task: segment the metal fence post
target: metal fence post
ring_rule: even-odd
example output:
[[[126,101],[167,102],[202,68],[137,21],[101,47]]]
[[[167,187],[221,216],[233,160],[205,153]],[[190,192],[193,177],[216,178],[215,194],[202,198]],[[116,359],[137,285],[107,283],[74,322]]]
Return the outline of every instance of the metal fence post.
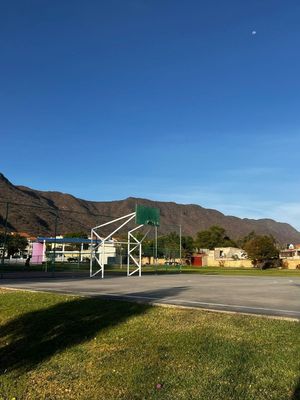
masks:
[[[182,261],[182,228],[180,223],[179,227],[180,239],[179,237],[180,241],[179,239],[180,250],[179,248],[180,252],[179,256],[180,260],[180,271],[181,273]]]
[[[8,222],[9,206],[9,202],[7,202],[6,205],[5,225],[3,226],[5,227],[4,234],[3,248],[2,253],[2,264],[4,267],[4,262],[5,254],[7,239],[7,230]]]
[[[54,235],[55,240],[54,244],[54,248],[53,255],[54,257],[53,262],[53,266],[52,270],[53,274],[55,272],[56,258],[56,241],[57,231],[58,219],[58,215],[56,212],[55,216],[55,220]]]

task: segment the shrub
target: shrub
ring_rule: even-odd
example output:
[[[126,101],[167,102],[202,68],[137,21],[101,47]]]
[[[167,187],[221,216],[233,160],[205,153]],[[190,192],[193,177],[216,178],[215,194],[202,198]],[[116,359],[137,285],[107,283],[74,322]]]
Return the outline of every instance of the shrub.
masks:
[[[267,259],[263,260],[253,260],[252,263],[254,267],[254,268],[258,268],[262,270],[272,268],[278,268],[282,266],[282,261],[279,259]]]

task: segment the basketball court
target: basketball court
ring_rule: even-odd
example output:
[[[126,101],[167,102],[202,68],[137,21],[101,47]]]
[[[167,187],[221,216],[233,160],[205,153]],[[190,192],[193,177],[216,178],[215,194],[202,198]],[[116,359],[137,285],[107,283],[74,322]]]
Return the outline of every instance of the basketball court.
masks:
[[[123,216],[103,223],[91,229],[91,239],[90,278],[82,277],[50,277],[34,278],[29,276],[25,279],[1,279],[0,285],[5,288],[52,292],[85,296],[100,296],[105,298],[171,306],[197,308],[225,312],[251,314],[285,318],[300,320],[300,278],[271,277],[223,276],[188,274],[183,273],[160,275],[155,274],[142,276],[142,269],[141,258],[143,241],[151,230],[155,229],[155,236],[157,241],[157,229],[160,224],[159,209],[137,205],[135,212]],[[106,255],[106,246],[111,243],[113,235],[118,234],[122,228],[126,230],[126,240],[114,242],[127,248],[127,261],[126,276],[111,276],[107,270]],[[140,228],[144,233],[137,238],[136,233]],[[130,225],[130,221],[135,222],[135,226]]]
[[[0,283],[1,287],[42,291],[89,296],[100,296],[104,298],[166,305],[190,307],[218,311],[262,315],[300,320],[300,278],[247,277],[202,275],[169,274],[161,275],[122,277],[111,277],[107,275],[105,279],[98,277],[92,279],[88,278],[56,278],[17,280],[2,279]]]

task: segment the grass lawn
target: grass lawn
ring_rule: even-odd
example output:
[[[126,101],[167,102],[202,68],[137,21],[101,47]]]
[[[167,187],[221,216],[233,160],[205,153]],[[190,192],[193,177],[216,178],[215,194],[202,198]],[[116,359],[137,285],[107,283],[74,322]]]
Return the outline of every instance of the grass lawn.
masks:
[[[169,266],[164,265],[147,265],[142,267],[142,274],[151,274],[186,273],[191,273],[217,275],[258,276],[271,276],[300,277],[300,270],[275,269],[277,268],[262,270],[251,268],[228,268],[216,266],[216,267]],[[83,263],[79,264],[73,263],[57,263],[54,268],[50,266],[46,267],[45,265],[31,265],[29,269],[22,265],[9,264],[2,266],[0,264],[0,273],[2,272],[4,277],[6,272],[18,272],[27,271],[36,272],[40,271],[42,272],[46,271],[51,272],[77,272],[89,274],[90,267],[88,263]],[[124,264],[123,268],[116,266],[105,266],[105,273],[125,275],[128,267]],[[131,270],[137,269],[132,265]]]
[[[299,399],[300,387],[300,323],[247,316],[231,315],[192,310],[159,307],[123,302],[50,294],[0,290],[0,399],[98,399],[112,400],[171,399],[237,400]]]
[[[295,270],[279,269],[275,268],[263,270],[258,269],[254,268],[237,268],[214,267],[201,267],[181,266],[183,267],[175,266],[177,267],[171,266],[160,265],[156,266],[142,266],[142,274],[156,273],[160,274],[169,273],[195,273],[199,274],[222,275],[259,276],[273,276],[300,277],[300,270]],[[125,265],[122,270],[120,267],[111,267],[107,266],[104,271],[108,273],[110,272],[121,273],[126,274],[126,269]]]

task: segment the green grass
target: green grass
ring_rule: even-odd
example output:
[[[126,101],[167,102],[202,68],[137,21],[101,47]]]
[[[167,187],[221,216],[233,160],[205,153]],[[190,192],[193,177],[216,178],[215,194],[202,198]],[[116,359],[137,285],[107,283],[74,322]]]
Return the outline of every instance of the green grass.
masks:
[[[246,316],[220,314],[194,310],[156,307],[132,303],[40,293],[2,290],[0,294],[0,399],[73,399],[138,400],[145,399],[184,400],[188,399],[223,400],[274,400],[299,399],[300,323]],[[155,387],[161,383],[161,390]]]
[[[216,275],[259,276],[277,276],[300,277],[300,270],[274,269],[261,270],[253,268],[228,268],[216,266],[216,267],[169,266],[163,265],[154,265],[142,267],[142,274],[151,274],[186,273],[190,274],[191,273]],[[8,265],[0,266],[0,271],[5,277],[5,273],[10,272],[23,272],[28,271],[35,272],[77,272],[89,274],[90,267],[89,263],[56,263],[56,266],[48,265],[46,269],[46,265],[32,265],[28,268],[23,265],[16,265],[12,264]],[[120,266],[105,266],[105,272],[108,273],[126,275],[127,267],[125,264],[121,269]],[[132,266],[131,270],[137,268]]]
[[[226,275],[249,276],[289,276],[300,277],[300,270],[272,269],[261,270],[254,268],[240,268],[210,267],[201,267],[181,266],[183,267],[175,266],[170,266],[161,265],[157,266],[142,266],[142,273],[145,274],[160,273],[158,274],[171,273],[189,273],[217,275]],[[125,265],[122,270],[118,267],[109,267],[109,266],[104,268],[107,273],[111,272],[114,273],[124,273],[125,275],[126,269]]]

